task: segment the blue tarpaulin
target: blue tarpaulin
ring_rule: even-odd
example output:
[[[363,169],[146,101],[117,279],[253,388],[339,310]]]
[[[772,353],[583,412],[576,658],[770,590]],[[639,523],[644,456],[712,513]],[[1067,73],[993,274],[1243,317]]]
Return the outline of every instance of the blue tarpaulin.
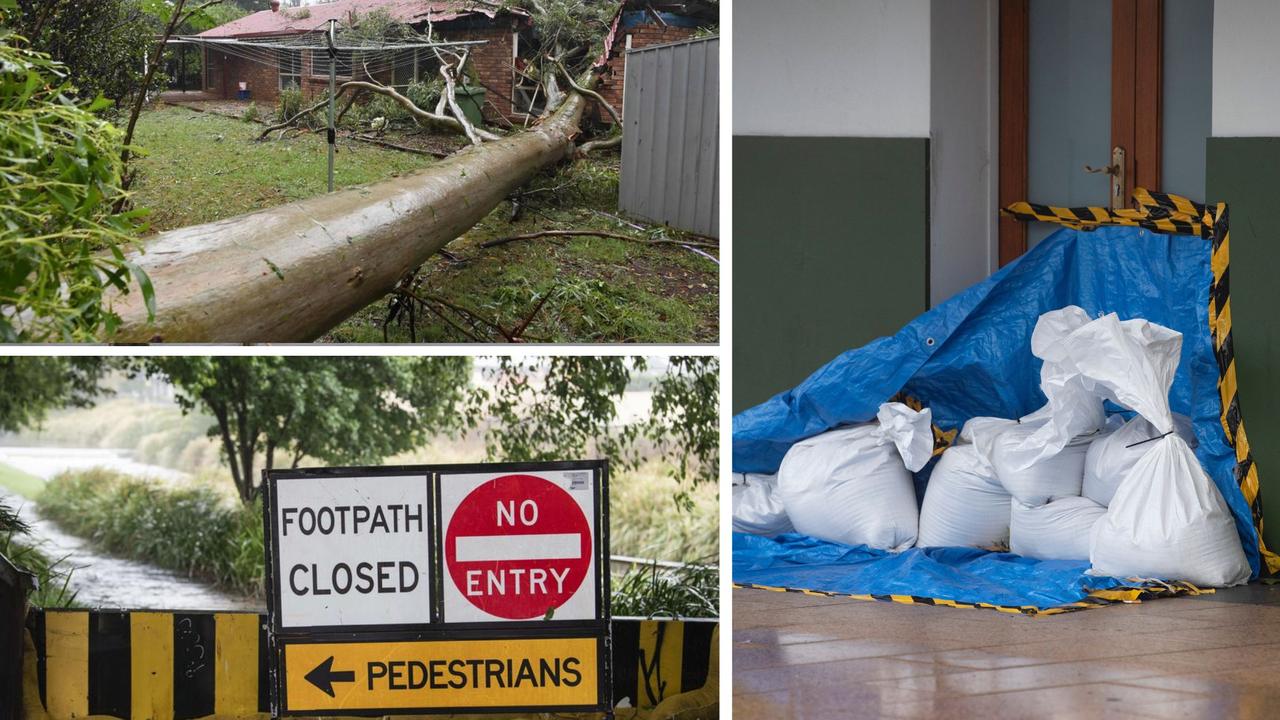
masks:
[[[1039,388],[1040,361],[1030,353],[1030,336],[1042,313],[1075,304],[1097,317],[1115,311],[1121,319],[1144,318],[1183,333],[1182,355],[1170,398],[1173,411],[1191,417],[1198,442],[1197,457],[1230,506],[1255,578],[1261,562],[1251,511],[1235,479],[1236,459],[1222,428],[1217,365],[1207,320],[1211,279],[1210,243],[1198,236],[1163,234],[1136,227],[1103,226],[1093,230],[1060,229],[1003,269],[913,320],[896,334],[842,354],[794,388],[736,416],[733,423],[733,471],[774,473],[791,444],[842,425],[873,420],[878,406],[903,390],[932,410],[934,422],[944,430],[956,429],[976,415],[1017,418],[1041,407],[1047,401]],[[737,583],[867,593],[869,587],[896,587],[909,594],[948,598],[973,592],[996,599],[1041,597],[1055,602],[1077,600],[1105,582],[1083,576],[1081,564],[1050,563],[973,550],[912,550],[897,556],[866,549],[851,549],[793,535],[774,540],[734,535],[734,579]]]

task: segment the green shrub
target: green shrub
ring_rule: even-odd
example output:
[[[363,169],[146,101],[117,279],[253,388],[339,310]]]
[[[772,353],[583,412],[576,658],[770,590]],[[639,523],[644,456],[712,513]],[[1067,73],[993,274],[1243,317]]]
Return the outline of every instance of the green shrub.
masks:
[[[612,614],[616,616],[650,617],[659,616],[682,618],[704,618],[719,617],[719,571],[714,565],[686,565],[678,569],[668,570],[655,563],[632,570],[620,581],[615,583],[611,601]]]
[[[291,118],[303,109],[303,104],[304,100],[302,91],[297,88],[286,88],[279,93],[275,120],[278,122],[283,122]]]
[[[74,99],[61,65],[25,47],[25,41],[8,33],[0,24],[0,175],[0,342],[35,341],[82,341],[95,339],[100,329],[113,330],[120,320],[103,297],[108,288],[128,293],[136,284],[154,313],[154,293],[149,279],[139,267],[125,259],[125,252],[137,237],[141,212],[116,213],[115,206],[127,196],[121,182],[122,132],[95,114],[111,106],[104,98],[87,104]]]
[[[40,607],[75,607],[75,593],[70,587],[70,579],[73,569],[66,564],[65,558],[51,559],[28,537],[29,528],[18,516],[15,510],[0,502],[0,554],[6,557],[17,567],[35,576],[37,586],[29,601]]]
[[[443,91],[443,80],[438,79],[428,82],[412,82],[405,90],[403,94],[419,107],[425,110],[433,111],[436,104]]]
[[[261,120],[261,112],[256,103],[257,102],[251,102],[244,111],[243,118],[246,122],[256,123]]]
[[[85,471],[63,473],[51,479],[41,498],[41,511],[68,531],[90,539],[106,551],[187,574],[245,594],[261,594],[264,571],[262,509],[260,505],[246,506],[235,503],[206,484],[171,488],[109,470],[93,469]]]

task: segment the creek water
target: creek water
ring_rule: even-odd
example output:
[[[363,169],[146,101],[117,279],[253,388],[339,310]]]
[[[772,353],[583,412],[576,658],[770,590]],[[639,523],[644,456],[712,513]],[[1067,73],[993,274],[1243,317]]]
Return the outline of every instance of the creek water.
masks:
[[[198,610],[266,610],[263,600],[226,592],[207,584],[146,563],[112,556],[95,550],[88,540],[67,533],[40,515],[38,503],[9,493],[5,503],[19,508],[19,514],[32,528],[30,536],[47,557],[63,559],[73,570],[70,585],[77,592],[76,601],[86,606],[97,608]],[[0,461],[46,480],[64,470],[103,467],[166,480],[178,480],[186,476],[171,469],[137,463],[122,453],[100,449],[62,448],[0,447]],[[7,492],[0,489],[0,497]]]

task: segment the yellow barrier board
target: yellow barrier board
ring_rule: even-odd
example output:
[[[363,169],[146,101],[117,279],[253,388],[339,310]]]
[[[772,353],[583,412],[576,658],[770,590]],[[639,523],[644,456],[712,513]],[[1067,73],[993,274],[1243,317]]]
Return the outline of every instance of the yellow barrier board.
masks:
[[[324,643],[289,643],[284,646],[285,713],[340,711],[427,710],[445,708],[515,708],[591,706],[599,704],[599,644],[596,638],[527,639]]]

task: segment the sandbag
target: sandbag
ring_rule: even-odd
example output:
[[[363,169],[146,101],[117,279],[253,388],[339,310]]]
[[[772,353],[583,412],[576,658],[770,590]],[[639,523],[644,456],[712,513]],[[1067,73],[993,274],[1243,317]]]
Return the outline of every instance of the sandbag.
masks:
[[[732,531],[768,536],[772,536],[795,531],[777,493],[777,476],[758,474],[734,474],[732,490]]]
[[[1090,538],[1093,527],[1106,514],[1106,508],[1090,499],[1082,497],[1063,497],[1039,506],[1029,506],[1016,501],[1012,504],[1010,520],[1010,551],[1016,554],[1043,560],[1073,560],[1088,561],[1090,554]]]
[[[992,549],[1008,545],[1011,496],[998,481],[990,464],[974,444],[956,444],[944,452],[931,473],[920,512],[917,546],[926,547],[962,546]]]
[[[1115,432],[1095,440],[1090,446],[1086,456],[1082,489],[1082,495],[1105,506],[1109,505],[1118,486],[1134,465],[1147,451],[1146,442],[1160,435],[1153,425],[1140,416],[1136,416],[1122,424]],[[1174,421],[1177,432],[1193,450],[1197,444],[1189,418],[1175,414]]]
[[[1091,443],[1103,434],[1097,431],[1072,439],[1056,453],[1039,459],[1029,466],[1019,467],[1018,459],[1023,449],[1036,441],[1032,440],[1040,428],[1041,424],[1024,422],[999,433],[992,442],[991,461],[997,478],[1004,488],[1018,501],[1030,506],[1043,505],[1057,498],[1079,496],[1082,490],[1085,458]]]
[[[1087,380],[1074,371],[1063,343],[1072,332],[1090,322],[1088,314],[1078,306],[1068,306],[1061,309],[1044,313],[1038,319],[1031,338],[1032,355],[1041,359],[1040,388],[1047,399],[1047,403],[1035,412],[1020,419],[1020,431],[1004,438],[999,447],[997,470],[1003,475],[1014,475],[1049,460],[1082,437],[1090,435],[1104,426],[1106,419],[1102,402]],[[1077,487],[1071,495],[1080,495]],[[1024,498],[1023,502],[1039,505]]]
[[[918,513],[912,474],[927,463],[932,453],[931,413],[927,408],[917,413],[901,403],[881,404],[876,421],[833,430],[793,444],[783,459],[778,474],[778,494],[797,532],[834,542],[893,550],[907,549],[915,543],[918,527]]]
[[[1177,331],[1140,319],[1122,321],[1113,312],[1074,330],[1063,343],[1074,370],[1102,396],[1138,413],[1156,429],[1158,438],[1141,446],[1147,449],[1121,481],[1102,520],[1094,525],[1090,548],[1091,572],[1101,575],[1187,581],[1202,586],[1226,586],[1245,583],[1251,574],[1232,515],[1219,491],[1205,473],[1186,441],[1176,434],[1168,396],[1180,358],[1182,337]]]

